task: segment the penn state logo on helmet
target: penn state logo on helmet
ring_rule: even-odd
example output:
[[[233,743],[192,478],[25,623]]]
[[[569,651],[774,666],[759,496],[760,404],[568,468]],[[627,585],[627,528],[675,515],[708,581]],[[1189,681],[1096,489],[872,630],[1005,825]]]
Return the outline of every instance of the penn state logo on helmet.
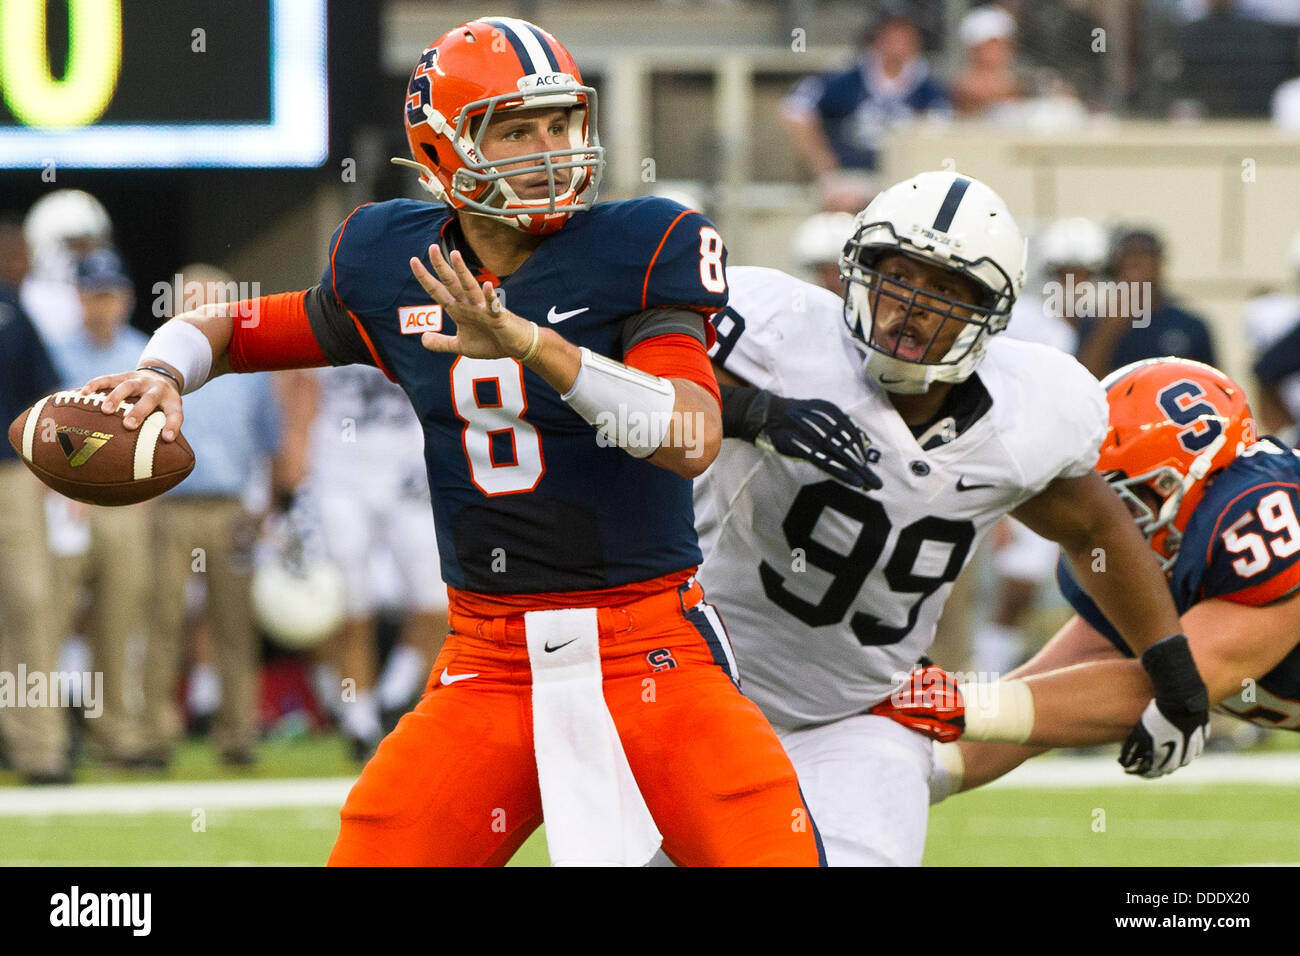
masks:
[[[1004,329],[1024,280],[1027,251],[1023,236],[1002,199],[984,183],[952,171],[925,172],[882,191],[855,219],[853,233],[845,246],[839,267],[846,284],[845,321],[866,362],[866,371],[890,392],[925,393],[933,382],[962,382],[972,374],[982,358],[988,337]],[[970,296],[946,294],[877,270],[879,260],[892,253],[946,271],[951,279],[941,284],[974,289]],[[891,328],[883,329],[877,320],[885,311],[891,314]]]
[[[596,90],[583,84],[578,67],[566,48],[547,32],[527,21],[502,16],[471,21],[446,33],[424,50],[410,77],[404,113],[412,159],[394,158],[392,162],[419,170],[421,184],[438,199],[470,213],[499,218],[518,229],[535,235],[557,231],[573,213],[592,208],[605,163],[596,128]],[[568,111],[568,147],[511,157],[504,172],[483,156],[483,136],[493,119],[509,112],[551,107]],[[510,181],[546,176],[547,196],[529,199],[521,197]]]

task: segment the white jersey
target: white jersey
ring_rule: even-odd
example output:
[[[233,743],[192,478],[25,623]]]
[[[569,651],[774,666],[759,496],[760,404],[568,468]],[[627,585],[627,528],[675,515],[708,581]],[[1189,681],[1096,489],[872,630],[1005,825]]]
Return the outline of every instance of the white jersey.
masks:
[[[428,499],[429,495],[423,452],[423,430],[405,392],[375,367],[359,365],[323,368],[316,371],[319,388],[318,410],[311,427],[309,484],[327,489],[348,490],[363,486],[387,496]]]
[[[714,360],[743,381],[788,397],[828,399],[849,414],[872,441],[873,468],[883,481],[884,489],[866,494],[838,482],[808,463],[731,438],[695,487],[696,514],[704,560],[698,577],[722,613],[735,647],[744,690],[779,728],[830,722],[863,711],[883,699],[930,645],[943,604],[982,536],[996,521],[1060,477],[1080,477],[1094,468],[1107,422],[1107,404],[1098,382],[1071,357],[1053,348],[997,337],[991,340],[977,373],[992,406],[952,440],[924,451],[878,384],[864,375],[862,358],[849,337],[838,296],[774,270],[742,267],[727,269],[731,307],[721,320]]]
[[[1023,295],[1013,306],[1010,320],[1004,334],[1016,339],[1048,345],[1072,355],[1078,350],[1078,332],[1068,321],[1049,310],[1045,301],[1041,296]]]

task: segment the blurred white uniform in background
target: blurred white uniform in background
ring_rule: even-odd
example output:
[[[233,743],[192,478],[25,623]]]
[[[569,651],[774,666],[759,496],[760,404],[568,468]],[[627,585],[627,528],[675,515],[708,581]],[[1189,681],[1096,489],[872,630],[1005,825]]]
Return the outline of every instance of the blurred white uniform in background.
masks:
[[[323,549],[343,574],[347,622],[371,627],[378,608],[400,609],[409,615],[445,616],[448,598],[441,577],[425,463],[423,431],[405,393],[376,368],[356,365],[317,370],[318,410],[311,428],[308,474],[304,489],[320,519]],[[372,694],[366,674],[341,674],[359,680],[356,705],[339,708],[337,688],[324,701],[334,709],[346,734],[354,740],[375,743],[380,735],[379,712],[402,708],[422,687],[433,659],[409,640],[394,648]],[[416,618],[425,628],[436,627],[425,618]]]

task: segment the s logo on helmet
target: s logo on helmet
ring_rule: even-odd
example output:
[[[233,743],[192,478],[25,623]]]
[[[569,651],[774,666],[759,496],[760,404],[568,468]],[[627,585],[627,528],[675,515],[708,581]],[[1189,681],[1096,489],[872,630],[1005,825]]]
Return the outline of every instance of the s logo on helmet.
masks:
[[[406,102],[407,122],[412,125],[417,125],[426,121],[424,107],[432,105],[431,90],[429,75],[433,73],[441,73],[437,66],[439,51],[435,46],[424,51],[414,70],[408,88],[408,96]]]
[[[1161,409],[1174,423],[1189,426],[1178,433],[1177,437],[1180,444],[1189,453],[1196,454],[1210,446],[1223,432],[1222,415],[1207,401],[1202,401],[1206,396],[1204,389],[1198,384],[1186,378],[1163,388],[1157,395],[1157,401]]]

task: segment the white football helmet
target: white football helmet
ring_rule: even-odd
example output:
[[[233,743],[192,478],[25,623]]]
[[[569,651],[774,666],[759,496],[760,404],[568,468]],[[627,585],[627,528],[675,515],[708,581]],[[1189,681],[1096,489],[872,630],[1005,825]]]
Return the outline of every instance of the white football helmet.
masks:
[[[1108,237],[1104,228],[1092,220],[1080,217],[1055,221],[1044,231],[1039,244],[1041,259],[1046,267],[1053,270],[1069,266],[1085,267],[1093,271],[1100,269],[1106,261],[1108,249]]]
[[[24,237],[32,256],[34,275],[70,282],[75,271],[76,256],[66,245],[73,240],[84,240],[96,247],[108,245],[112,234],[112,224],[104,207],[95,197],[81,190],[59,189],[48,194],[36,202],[27,213],[23,225]]]
[[[846,212],[820,212],[804,220],[794,232],[791,243],[791,252],[801,267],[809,268],[820,265],[837,263],[842,252],[846,236],[853,234],[854,216]]]
[[[953,171],[926,172],[884,190],[855,218],[853,235],[846,244],[840,262],[841,276],[846,282],[845,319],[854,340],[866,358],[866,372],[890,392],[915,394],[926,392],[934,381],[963,382],[973,373],[984,353],[987,337],[1005,329],[1024,280],[1027,252],[1025,240],[1002,199],[985,184]],[[905,303],[909,322],[919,293],[932,303],[946,303],[946,310],[930,342],[937,341],[948,321],[964,324],[947,353],[933,363],[899,357],[898,342],[891,348],[875,341],[872,304],[882,295]],[[922,262],[935,264],[974,281],[982,290],[978,302],[964,302],[927,291],[896,279],[886,279],[874,268],[881,255],[899,253]],[[934,304],[924,310],[936,312]]]
[[[251,585],[252,608],[256,622],[277,645],[289,650],[306,650],[321,644],[343,624],[345,616],[343,575],[321,552],[319,544],[304,527],[299,505],[295,505],[295,513],[270,520],[255,555],[255,565]]]

